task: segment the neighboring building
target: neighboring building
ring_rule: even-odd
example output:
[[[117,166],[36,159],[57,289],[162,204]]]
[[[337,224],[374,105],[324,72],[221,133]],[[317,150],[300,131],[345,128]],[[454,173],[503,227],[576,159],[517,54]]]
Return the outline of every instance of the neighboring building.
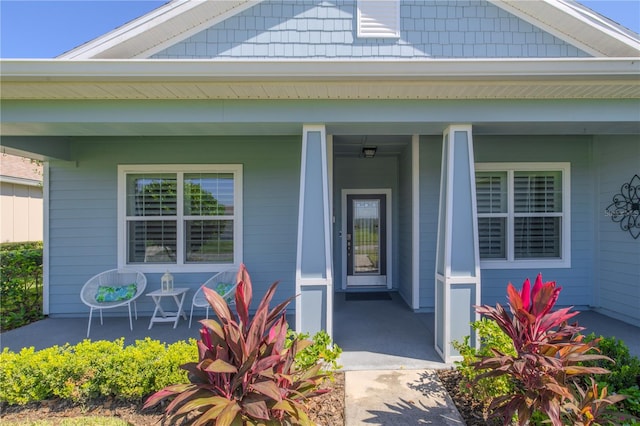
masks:
[[[6,154],[0,154],[0,242],[42,241],[43,235],[43,198],[42,175],[42,165],[27,158]]]
[[[45,309],[51,316],[82,316],[88,311],[77,296],[82,285],[93,274],[115,267],[133,267],[146,273],[153,287],[168,268],[180,284],[195,288],[214,272],[243,262],[248,265],[258,295],[273,281],[280,280],[277,302],[296,293],[296,329],[307,331],[334,328],[332,306],[335,293],[364,290],[396,290],[413,311],[435,311],[436,348],[447,361],[457,355],[447,342],[470,333],[474,304],[504,302],[506,284],[542,274],[563,287],[559,304],[595,309],[640,326],[640,225],[637,195],[627,189],[620,206],[610,207],[613,197],[640,172],[640,37],[573,1],[472,1],[239,0],[235,1],[175,1],[53,60],[2,60],[2,135],[4,148],[46,160]],[[151,310],[150,301],[140,301],[140,310]]]

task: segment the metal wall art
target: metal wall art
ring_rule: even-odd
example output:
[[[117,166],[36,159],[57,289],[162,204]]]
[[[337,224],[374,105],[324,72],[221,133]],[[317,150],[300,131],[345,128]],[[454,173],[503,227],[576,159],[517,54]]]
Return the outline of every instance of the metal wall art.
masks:
[[[636,174],[629,182],[622,185],[619,193],[613,196],[613,201],[605,210],[606,214],[610,216],[614,222],[619,223],[620,227],[623,231],[628,231],[635,240],[640,236],[640,177]]]

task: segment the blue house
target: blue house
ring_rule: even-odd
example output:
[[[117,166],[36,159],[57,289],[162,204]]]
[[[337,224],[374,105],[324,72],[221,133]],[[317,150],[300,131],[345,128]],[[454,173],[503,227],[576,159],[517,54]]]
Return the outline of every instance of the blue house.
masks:
[[[138,269],[147,275],[150,287],[159,286],[161,275],[168,269],[180,285],[194,289],[214,272],[246,263],[259,294],[274,280],[281,280],[277,300],[295,295],[296,329],[308,331],[341,327],[333,321],[333,300],[344,292],[385,290],[397,292],[411,310],[435,312],[435,347],[447,362],[458,355],[448,342],[471,333],[469,322],[476,318],[472,305],[504,302],[506,284],[541,274],[563,286],[559,304],[593,309],[640,327],[640,36],[571,0],[520,1],[332,0],[193,1],[177,0],[52,60],[2,60],[2,150],[45,160],[45,312],[52,316],[87,316],[88,308],[80,302],[79,290],[91,275],[116,267]],[[150,312],[152,303],[142,300],[138,310]]]

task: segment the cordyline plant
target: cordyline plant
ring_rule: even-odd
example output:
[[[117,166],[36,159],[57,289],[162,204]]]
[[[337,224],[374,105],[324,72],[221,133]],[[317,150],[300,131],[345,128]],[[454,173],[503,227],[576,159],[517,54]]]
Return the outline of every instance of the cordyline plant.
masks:
[[[606,386],[599,392],[598,385],[594,379],[590,377],[590,385],[584,389],[576,382],[575,389],[576,396],[575,401],[569,401],[566,405],[566,407],[577,414],[573,419],[574,426],[589,426],[601,424],[600,419],[606,419],[608,424],[614,423],[610,415],[608,420],[605,411],[609,406],[626,399],[626,395],[608,395]]]
[[[515,385],[513,393],[495,398],[489,407],[495,413],[500,413],[506,425],[511,423],[513,416],[517,414],[518,424],[526,425],[534,411],[540,411],[546,414],[554,426],[561,425],[563,416],[573,423],[584,422],[583,418],[589,410],[576,410],[575,407],[585,408],[580,399],[586,395],[576,392],[575,380],[578,376],[609,373],[605,368],[581,366],[580,362],[597,359],[612,359],[592,352],[597,351],[598,339],[586,343],[579,332],[584,329],[576,324],[570,325],[566,322],[579,313],[570,307],[552,311],[561,290],[554,282],[543,282],[540,273],[532,289],[528,279],[524,282],[522,290],[518,292],[510,282],[507,287],[510,314],[499,304],[493,307],[487,305],[476,307],[477,312],[495,321],[504,332],[512,339],[517,355],[504,354],[494,349],[493,356],[482,357],[474,366],[478,369],[487,371],[477,376],[476,381],[486,377],[509,376]]]
[[[168,398],[172,399],[165,409],[165,416],[172,422],[188,418],[192,425],[287,425],[292,424],[313,425],[306,411],[305,400],[329,391],[320,387],[326,376],[320,370],[320,364],[299,371],[294,361],[295,354],[312,343],[305,340],[295,340],[289,348],[284,348],[288,326],[285,315],[285,309],[291,298],[269,310],[269,305],[278,283],[272,283],[250,321],[249,308],[252,297],[252,286],[248,271],[242,264],[237,275],[237,288],[235,297],[236,315],[232,313],[227,303],[215,291],[204,288],[205,295],[219,320],[202,320],[201,338],[198,342],[199,362],[186,364],[181,367],[189,372],[190,384],[178,384],[166,387],[147,399],[144,408],[151,407]]]

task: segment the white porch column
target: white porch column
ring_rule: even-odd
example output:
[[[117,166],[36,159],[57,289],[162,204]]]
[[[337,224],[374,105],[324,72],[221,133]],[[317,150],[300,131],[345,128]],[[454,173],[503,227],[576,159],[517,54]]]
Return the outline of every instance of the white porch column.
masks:
[[[303,125],[303,132],[299,206],[296,275],[296,331],[314,334],[323,329],[332,337],[332,309],[333,288],[331,250],[331,234],[327,153],[327,139],[324,125]]]
[[[452,340],[461,340],[467,335],[471,336],[470,345],[477,345],[477,339],[469,324],[479,318],[473,306],[480,303],[480,273],[478,243],[477,218],[472,130],[471,125],[451,125],[444,131],[437,243],[435,285],[435,348],[446,363],[460,358],[459,354],[451,345]]]

